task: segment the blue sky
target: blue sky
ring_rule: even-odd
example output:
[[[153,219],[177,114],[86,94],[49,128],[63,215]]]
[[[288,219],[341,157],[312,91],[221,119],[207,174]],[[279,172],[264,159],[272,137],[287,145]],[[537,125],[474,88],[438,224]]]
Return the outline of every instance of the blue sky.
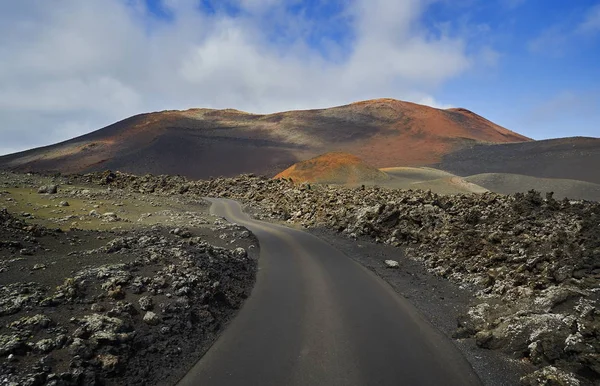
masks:
[[[449,103],[466,106],[492,120],[537,139],[575,135],[600,136],[600,1],[563,1],[555,0],[543,1],[525,0],[516,2],[513,7],[502,8],[490,2],[480,7],[470,7],[466,16],[485,25],[480,37],[473,39],[473,43],[489,44],[498,54],[497,64],[485,71],[462,74],[443,85],[435,95],[441,100]]]
[[[388,97],[441,107],[465,107],[505,127],[537,139],[580,135],[600,138],[600,1],[528,0],[150,0],[25,0],[0,2],[0,126],[0,154],[53,143],[99,128],[140,112],[196,107],[233,108],[260,113],[296,109],[328,107],[366,99]]]

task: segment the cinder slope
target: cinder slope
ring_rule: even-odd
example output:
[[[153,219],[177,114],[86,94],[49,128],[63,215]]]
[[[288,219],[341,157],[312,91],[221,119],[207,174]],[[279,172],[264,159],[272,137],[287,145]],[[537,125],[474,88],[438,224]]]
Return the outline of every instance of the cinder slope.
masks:
[[[455,177],[455,175],[442,170],[426,167],[393,167],[391,168],[382,168],[381,170],[390,176],[409,183],[421,182],[445,178]]]
[[[462,178],[447,172],[427,167],[397,167],[393,168],[386,168],[380,169],[389,175],[390,179],[384,183],[378,185],[396,189],[411,189],[430,190],[435,193],[442,194],[481,193],[487,192],[488,190],[476,184],[469,182]]]
[[[463,178],[467,181],[484,187],[492,191],[503,194],[510,194],[527,191],[533,189],[542,193],[553,192],[555,198],[559,199],[566,198],[578,200],[600,201],[600,184],[596,184],[588,182],[566,179],[539,178],[524,175],[504,173],[486,173]]]
[[[329,184],[352,185],[371,183],[383,183],[391,178],[387,174],[365,163],[359,158],[351,154],[339,152],[332,152],[307,160],[296,163],[273,178],[290,178],[295,182],[325,183]]]
[[[435,167],[461,176],[467,176],[485,173],[508,173],[525,175],[542,178],[553,178],[577,180],[600,184],[600,138],[575,137],[510,144],[484,145],[480,144],[445,155],[441,163],[435,165]]]
[[[0,168],[24,171],[39,171],[84,172],[111,169],[135,173],[180,174],[193,178],[203,178],[220,175],[229,176],[247,172],[272,175],[298,161],[331,151],[343,151],[356,155],[375,167],[387,167],[401,165],[422,165],[440,162],[443,155],[479,143],[500,143],[525,141],[529,139],[499,126],[465,109],[442,110],[391,99],[378,99],[327,109],[285,112],[267,115],[257,115],[230,109],[224,110],[196,109],[184,111],[168,111],[134,116],[89,134],[58,144],[0,157]]]

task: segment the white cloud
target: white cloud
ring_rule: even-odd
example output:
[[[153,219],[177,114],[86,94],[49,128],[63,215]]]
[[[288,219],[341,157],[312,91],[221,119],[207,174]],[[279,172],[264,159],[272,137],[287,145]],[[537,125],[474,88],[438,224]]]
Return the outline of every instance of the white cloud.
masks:
[[[446,109],[451,108],[456,106],[454,106],[449,104],[445,104],[441,103],[431,96],[426,96],[422,98],[417,100],[416,99],[416,103],[436,108],[441,109]]]
[[[143,1],[101,0],[22,0],[1,2],[0,8],[0,151],[9,151],[47,144],[67,139],[140,112],[195,107],[235,108],[255,112],[270,112],[301,108],[327,107],[363,99],[387,96],[439,106],[432,96],[438,86],[480,62],[480,58],[467,56],[464,38],[443,34],[434,36],[418,21],[431,0],[355,0],[348,3],[341,16],[348,22],[353,38],[343,44],[332,40],[326,41],[329,51],[336,54],[326,58],[306,41],[306,35],[315,28],[311,20],[295,17],[286,12],[281,2],[270,0],[234,0],[248,11],[236,17],[221,13],[206,15],[199,12],[196,0],[162,0],[172,18],[166,21],[150,17]],[[493,50],[482,50],[484,61],[494,61]],[[282,41],[272,41],[277,32],[284,36]]]

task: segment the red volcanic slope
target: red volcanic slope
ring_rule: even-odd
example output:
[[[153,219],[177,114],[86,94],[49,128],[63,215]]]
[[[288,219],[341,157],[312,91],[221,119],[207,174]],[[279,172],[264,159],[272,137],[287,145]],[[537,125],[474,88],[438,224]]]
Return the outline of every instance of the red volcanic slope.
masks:
[[[384,172],[365,163],[359,158],[351,154],[339,152],[332,152],[313,158],[295,164],[275,176],[274,178],[290,178],[295,182],[301,183],[306,182],[338,184],[349,185],[367,182],[379,182],[388,180],[389,176]]]
[[[58,144],[0,157],[0,168],[27,171],[59,171],[69,173],[111,169],[135,173],[180,174],[193,178],[203,178],[220,175],[229,176],[247,172],[272,175],[299,161],[332,151],[341,151],[355,155],[374,167],[415,166],[439,163],[444,155],[478,144],[523,142],[530,139],[495,124],[465,109],[453,109],[443,110],[392,99],[377,99],[326,109],[284,112],[266,115],[251,114],[235,110],[194,109],[185,111],[169,111],[138,115],[83,136]]]

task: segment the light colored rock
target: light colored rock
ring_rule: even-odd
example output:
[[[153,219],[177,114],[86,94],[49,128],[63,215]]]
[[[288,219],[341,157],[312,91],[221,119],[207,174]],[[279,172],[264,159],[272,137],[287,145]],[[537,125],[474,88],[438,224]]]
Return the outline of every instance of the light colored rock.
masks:
[[[96,357],[96,358],[101,365],[102,369],[109,372],[114,371],[120,363],[120,361],[119,357],[111,354],[101,354]]]
[[[12,329],[35,328],[46,328],[52,323],[51,319],[46,316],[41,314],[39,314],[29,317],[24,317],[18,320],[11,323],[8,327]]]
[[[107,212],[102,215],[103,219],[107,221],[112,222],[118,221],[119,218],[116,213],[112,212]]]
[[[533,373],[521,378],[521,384],[525,386],[548,386],[552,385],[557,386],[580,386],[581,384],[579,380],[571,373],[560,370],[553,366],[547,366],[539,370],[538,370]]]
[[[40,353],[47,353],[53,350],[54,348],[54,340],[50,339],[42,339],[35,344],[35,350]]]
[[[396,269],[399,268],[399,262],[394,260],[385,260],[384,262],[388,268],[392,268]]]
[[[247,257],[247,253],[245,249],[240,247],[237,247],[233,252],[234,256],[237,258],[243,258]]]
[[[152,297],[148,296],[142,296],[138,301],[139,304],[141,309],[144,311],[148,311],[152,309],[154,304]]]
[[[99,314],[93,314],[84,316],[81,320],[82,322],[82,326],[86,331],[94,333],[99,331],[110,332],[118,331],[124,324],[123,320],[114,317],[110,317]]]
[[[20,338],[16,335],[0,335],[0,356],[4,355],[9,354],[14,350],[24,345]]]
[[[156,325],[160,323],[160,319],[154,312],[150,311],[149,311],[144,315],[143,320],[144,322],[150,325]]]
[[[39,187],[38,192],[40,194],[56,194],[58,190],[58,186],[56,185],[45,185]]]
[[[105,311],[105,307],[102,305],[97,303],[93,303],[91,307],[91,311],[96,312],[101,312]]]

